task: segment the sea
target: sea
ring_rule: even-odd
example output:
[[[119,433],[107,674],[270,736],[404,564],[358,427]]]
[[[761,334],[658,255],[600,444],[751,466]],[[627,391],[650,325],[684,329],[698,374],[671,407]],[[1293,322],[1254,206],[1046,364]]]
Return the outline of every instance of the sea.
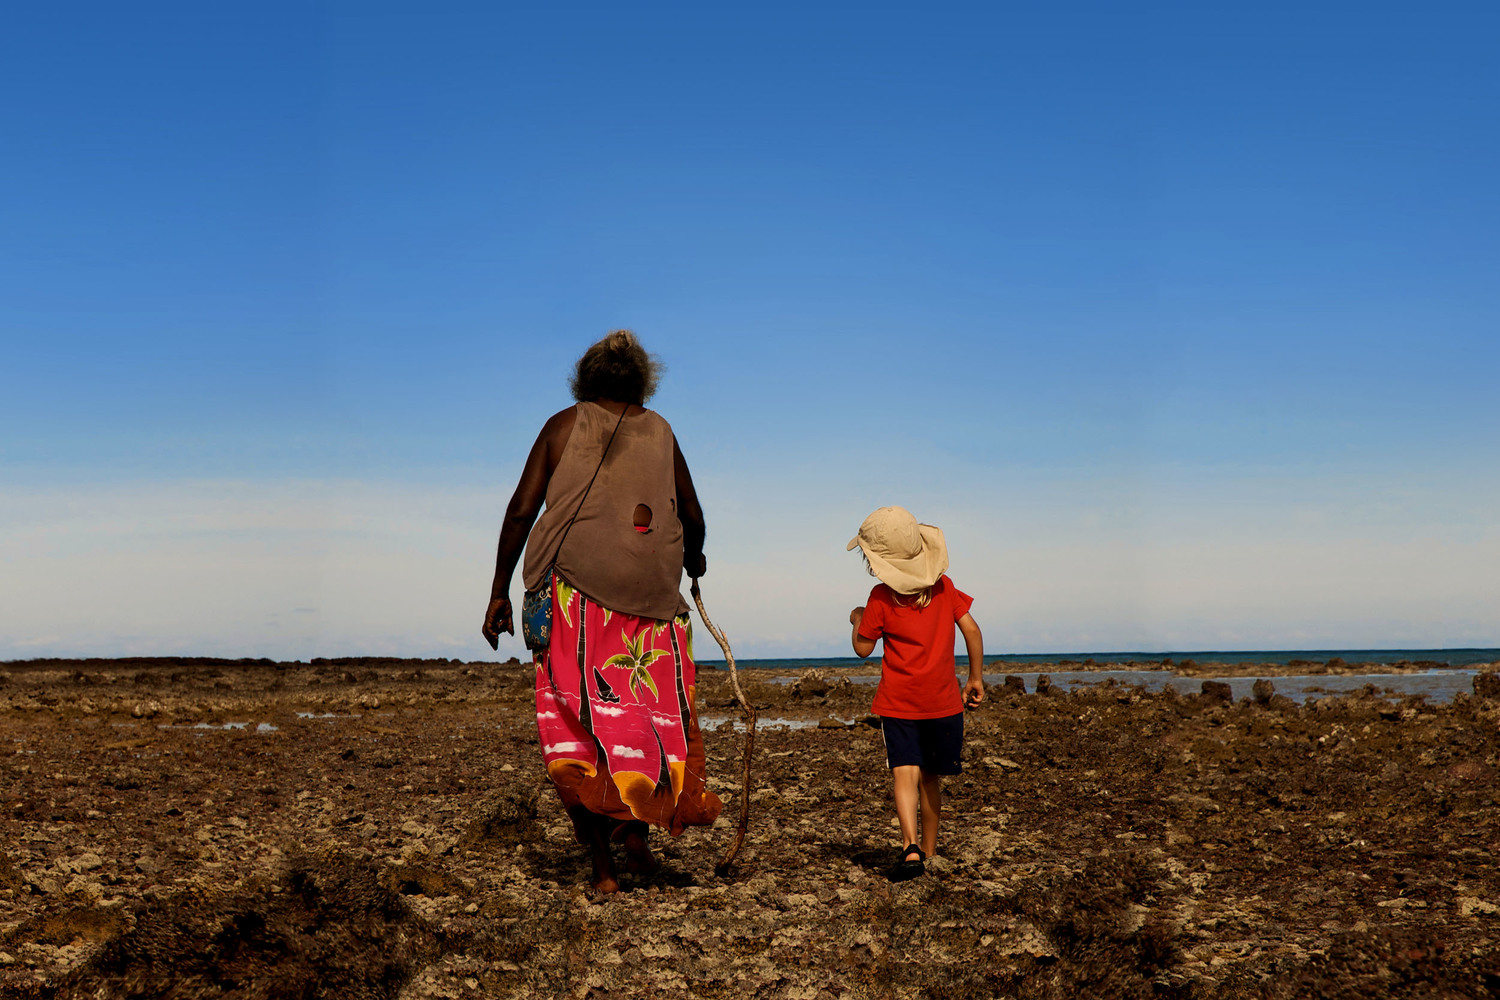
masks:
[[[1138,685],[1149,691],[1160,691],[1170,684],[1183,693],[1199,690],[1203,678],[1179,675],[1175,668],[1183,663],[1270,664],[1295,667],[1301,661],[1319,665],[1338,658],[1349,664],[1404,664],[1424,668],[1407,674],[1318,674],[1269,676],[1277,692],[1303,704],[1311,698],[1359,691],[1369,685],[1385,697],[1422,696],[1435,703],[1446,703],[1459,693],[1471,691],[1477,665],[1500,663],[1500,648],[1461,648],[1453,649],[1183,651],[1004,654],[986,657],[985,681],[989,685],[1002,684],[1008,675],[1019,676],[1028,691],[1035,691],[1038,676],[1045,672],[1053,685],[1069,690],[1084,685],[1112,683]],[[850,677],[857,683],[875,684],[878,680],[879,660],[850,657],[736,659],[736,666],[750,670],[765,668],[800,671],[824,667],[866,667],[871,672]],[[1258,675],[1216,678],[1229,685],[1234,699],[1249,697]],[[699,660],[700,667],[727,670],[726,661]],[[966,672],[968,657],[956,656],[961,674]],[[1120,669],[1097,669],[1106,664],[1118,664]],[[1089,664],[1093,669],[1069,670]]]
[[[1003,663],[1007,665],[1042,664],[1057,665],[1093,663],[1108,664],[1175,665],[1189,659],[1199,664],[1210,663],[1241,664],[1245,663],[1287,665],[1299,660],[1321,663],[1337,658],[1349,663],[1395,664],[1404,663],[1442,668],[1464,667],[1500,661],[1500,648],[1457,648],[1447,649],[1326,650],[1114,652],[1030,653],[999,653],[985,656],[986,664]],[[761,659],[736,659],[737,666],[745,669],[768,668],[802,670],[824,667],[853,667],[863,663],[878,666],[878,659],[863,659],[853,656]],[[725,660],[698,659],[698,665],[712,669],[728,669]],[[957,661],[967,667],[967,655],[957,655]]]

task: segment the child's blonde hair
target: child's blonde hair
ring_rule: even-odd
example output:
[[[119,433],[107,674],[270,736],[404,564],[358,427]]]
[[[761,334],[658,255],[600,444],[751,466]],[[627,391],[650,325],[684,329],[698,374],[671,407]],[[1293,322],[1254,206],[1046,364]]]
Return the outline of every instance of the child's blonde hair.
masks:
[[[924,608],[930,604],[932,597],[932,588],[930,586],[912,595],[896,595],[900,597],[915,597],[911,605],[919,609]],[[868,557],[861,547],[860,552],[868,573],[872,576],[876,575]]]

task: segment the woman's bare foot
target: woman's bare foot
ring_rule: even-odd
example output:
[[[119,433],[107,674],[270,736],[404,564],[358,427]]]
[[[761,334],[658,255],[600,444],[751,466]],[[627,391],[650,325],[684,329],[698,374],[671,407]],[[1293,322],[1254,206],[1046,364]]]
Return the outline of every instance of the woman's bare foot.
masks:
[[[598,816],[582,806],[575,806],[568,809],[578,838],[590,851],[592,870],[591,884],[596,891],[603,895],[613,894],[619,891],[618,875],[612,857],[608,832],[610,822],[607,818]]]
[[[591,856],[593,872],[591,882],[594,889],[601,894],[606,895],[618,892],[620,888],[617,873],[608,840],[601,829],[599,836],[591,846]]]
[[[648,843],[649,829],[639,830],[633,826],[624,833],[623,844],[626,855],[626,871],[632,874],[650,874],[660,869],[660,864],[650,849]]]
[[[596,868],[591,884],[595,891],[602,895],[616,894],[620,889],[619,883],[613,873],[602,873]]]

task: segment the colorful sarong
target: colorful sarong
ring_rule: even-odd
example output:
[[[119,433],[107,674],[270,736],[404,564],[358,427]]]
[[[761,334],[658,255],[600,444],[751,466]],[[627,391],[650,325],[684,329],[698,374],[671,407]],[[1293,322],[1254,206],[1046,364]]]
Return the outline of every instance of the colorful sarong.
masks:
[[[539,735],[548,774],[566,806],[583,805],[592,812],[623,821],[642,820],[679,835],[687,826],[712,824],[723,805],[706,787],[706,767],[695,702],[695,666],[691,654],[689,617],[684,614],[669,622],[613,612],[584,596],[554,572],[552,633],[549,647],[536,655],[536,703]]]

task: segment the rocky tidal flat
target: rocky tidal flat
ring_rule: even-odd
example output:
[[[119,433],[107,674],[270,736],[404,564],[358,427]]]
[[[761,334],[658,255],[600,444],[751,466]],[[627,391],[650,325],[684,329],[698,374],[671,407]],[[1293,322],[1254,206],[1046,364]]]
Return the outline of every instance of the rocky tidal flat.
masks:
[[[540,767],[529,665],[359,658],[293,663],[178,658],[0,663],[0,997],[715,997],[812,999],[852,997],[1491,997],[1500,995],[1500,677],[1481,669],[1470,692],[1442,705],[1365,690],[1296,704],[1267,680],[1238,702],[1214,679],[1154,693],[1114,680],[1073,690],[998,684],[967,721],[965,775],[947,782],[943,844],[924,877],[894,884],[886,877],[899,847],[879,731],[865,715],[872,690],[837,671],[748,678],[747,693],[762,715],[749,792],[752,825],[736,868],[716,876],[741,801],[741,742],[726,673],[701,671],[698,694],[712,780],[726,807],[717,827],[652,839],[663,866],[607,898],[588,890],[586,858]]]

